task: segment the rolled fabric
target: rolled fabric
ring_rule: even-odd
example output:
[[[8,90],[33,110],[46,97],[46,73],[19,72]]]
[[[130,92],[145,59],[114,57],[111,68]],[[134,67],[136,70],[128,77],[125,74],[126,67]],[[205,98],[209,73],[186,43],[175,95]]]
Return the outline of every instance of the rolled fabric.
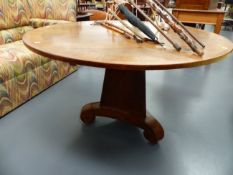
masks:
[[[158,39],[152,31],[142,22],[141,22],[139,18],[138,18],[131,12],[122,4],[121,3],[118,7],[118,8],[120,11],[131,24],[136,27],[141,31],[153,41],[158,41]]]

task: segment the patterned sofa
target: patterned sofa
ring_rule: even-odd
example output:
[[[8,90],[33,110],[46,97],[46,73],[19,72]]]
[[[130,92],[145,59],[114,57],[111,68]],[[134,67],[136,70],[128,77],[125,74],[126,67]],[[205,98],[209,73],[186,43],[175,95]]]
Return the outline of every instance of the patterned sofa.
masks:
[[[77,69],[77,66],[72,66],[67,63],[50,59],[36,54],[27,49],[22,42],[22,38],[23,34],[35,28],[58,23],[65,23],[68,21],[76,21],[76,0],[0,0],[0,118],[18,106],[22,104],[61,79]]]

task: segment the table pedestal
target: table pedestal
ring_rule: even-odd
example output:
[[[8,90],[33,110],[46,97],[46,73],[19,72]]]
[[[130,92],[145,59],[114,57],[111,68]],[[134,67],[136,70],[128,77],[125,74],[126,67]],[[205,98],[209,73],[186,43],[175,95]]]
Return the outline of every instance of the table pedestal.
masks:
[[[149,140],[152,143],[156,143],[163,138],[164,134],[164,130],[159,122],[149,114],[147,113],[146,108],[146,101],[145,78],[145,71],[118,70],[106,69],[104,82],[102,92],[101,100],[102,101],[88,104],[83,107],[81,113],[81,119],[84,123],[88,124],[94,122],[96,116],[103,116],[112,118],[117,119],[121,121],[126,122],[143,129],[145,138]]]

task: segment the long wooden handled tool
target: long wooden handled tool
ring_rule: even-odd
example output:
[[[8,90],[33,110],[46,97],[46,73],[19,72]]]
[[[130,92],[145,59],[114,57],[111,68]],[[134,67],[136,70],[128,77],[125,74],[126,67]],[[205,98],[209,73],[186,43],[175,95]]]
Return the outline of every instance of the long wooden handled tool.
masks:
[[[153,2],[157,4],[160,8],[166,12],[173,20],[174,21],[182,27],[184,31],[185,30],[198,44],[199,44],[204,48],[205,46],[202,42],[197,39],[185,26],[173,15],[157,0],[153,0]]]
[[[133,0],[128,0],[142,15],[142,16],[152,24],[164,37],[165,39],[166,37],[167,41],[169,41],[177,51],[180,51],[181,49],[180,45],[172,41],[172,39],[165,34],[154,22],[151,18],[146,15],[134,2]]]
[[[183,29],[172,20],[172,18],[168,18],[170,17],[165,13],[163,11],[158,5],[151,0],[147,0],[148,5],[155,11],[156,11],[159,16],[172,28],[174,32],[178,34],[182,40],[186,42],[192,50],[200,56],[201,56],[205,53],[203,51],[199,49],[191,38],[187,35]]]

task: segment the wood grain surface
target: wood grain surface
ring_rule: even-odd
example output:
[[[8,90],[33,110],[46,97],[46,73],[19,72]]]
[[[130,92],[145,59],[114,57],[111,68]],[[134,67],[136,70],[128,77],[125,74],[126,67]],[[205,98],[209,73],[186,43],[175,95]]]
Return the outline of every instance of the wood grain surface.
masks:
[[[142,70],[165,69],[171,69],[184,68],[205,65],[218,61],[222,59],[233,50],[233,43],[222,36],[202,30],[190,28],[190,31],[201,41],[206,45],[203,56],[201,57],[192,52],[190,48],[176,35],[172,31],[168,31],[168,35],[182,46],[182,50],[178,52],[161,36],[159,34],[159,40],[165,43],[163,47],[150,42],[138,43],[134,39],[129,39],[118,33],[99,25],[96,25],[92,22],[77,22],[79,23],[63,24],[54,25],[33,30],[26,33],[23,38],[24,44],[31,50],[44,56],[52,57],[52,58],[76,64],[114,69],[129,70]]]

